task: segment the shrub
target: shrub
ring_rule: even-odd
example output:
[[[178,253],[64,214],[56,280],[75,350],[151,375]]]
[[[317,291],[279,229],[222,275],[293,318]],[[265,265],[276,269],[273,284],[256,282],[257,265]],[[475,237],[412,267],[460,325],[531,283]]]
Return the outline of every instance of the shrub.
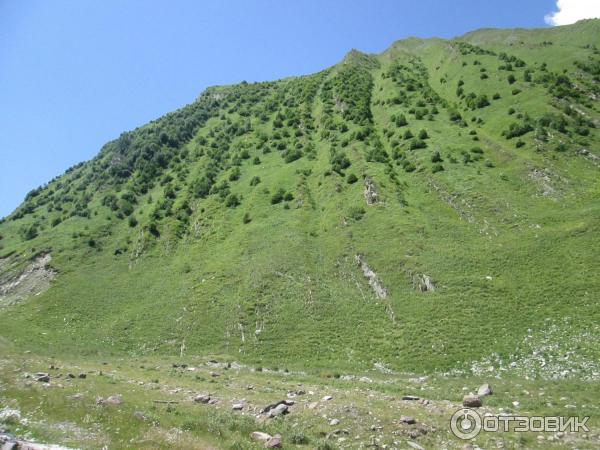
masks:
[[[277,204],[283,201],[284,199],[285,191],[283,188],[279,188],[276,192],[271,198],[271,204]]]
[[[443,165],[438,163],[439,164],[435,164],[432,168],[432,173],[436,173],[444,170],[444,169]]]
[[[413,150],[425,148],[427,147],[427,145],[424,140],[418,139],[413,139],[410,144],[409,147],[410,150]]]
[[[357,221],[361,220],[365,213],[366,213],[363,207],[353,206],[348,209],[348,214],[347,212],[348,217],[352,220]]]
[[[421,129],[419,132],[419,136],[418,134],[419,139],[423,139],[422,140],[430,138],[429,137],[427,131],[425,129]]]
[[[499,93],[495,93],[492,98],[494,99],[492,100],[497,100],[501,98],[500,94]]]
[[[507,78],[507,80],[509,84],[513,84],[516,80],[515,76],[512,74],[510,74]]]
[[[260,184],[261,180],[260,177],[256,176],[255,176],[251,179],[250,184],[250,186],[255,186],[259,184]]]
[[[256,165],[260,165],[261,163],[261,161],[259,157],[257,155],[253,160],[253,164]]]
[[[134,215],[130,215],[128,221],[129,226],[133,228],[133,227],[137,226],[138,222]]]
[[[294,197],[292,193],[291,192],[287,192],[284,196],[283,199],[286,201],[290,201],[294,199]]]
[[[237,207],[240,203],[240,201],[237,195],[235,194],[230,194],[226,197],[225,202],[225,206],[228,207],[233,208]]]
[[[250,223],[252,219],[251,218],[249,213],[247,211],[244,215],[242,220],[244,224],[246,224]]]
[[[38,236],[38,230],[36,225],[32,223],[32,225],[25,227],[21,228],[20,233],[23,240],[31,240]]]
[[[443,160],[439,152],[440,151],[435,151],[431,157],[431,162],[436,163],[442,162]]]
[[[352,173],[347,176],[347,183],[349,184],[353,184],[358,181],[358,180],[357,176],[353,173]]]

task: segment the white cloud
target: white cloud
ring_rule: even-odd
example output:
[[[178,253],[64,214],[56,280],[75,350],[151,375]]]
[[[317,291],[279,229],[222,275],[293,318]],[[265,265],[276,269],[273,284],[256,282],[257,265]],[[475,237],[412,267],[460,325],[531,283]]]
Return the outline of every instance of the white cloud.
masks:
[[[557,10],[545,16],[546,23],[553,25],[565,25],[574,23],[579,20],[590,18],[600,18],[600,0],[557,0]]]

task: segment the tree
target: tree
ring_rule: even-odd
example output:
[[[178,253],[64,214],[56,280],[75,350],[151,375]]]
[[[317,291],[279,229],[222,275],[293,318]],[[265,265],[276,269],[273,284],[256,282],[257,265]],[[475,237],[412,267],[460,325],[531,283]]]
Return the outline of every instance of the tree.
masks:
[[[226,198],[225,202],[225,206],[230,208],[234,208],[238,206],[240,204],[240,200],[236,194],[229,194]]]

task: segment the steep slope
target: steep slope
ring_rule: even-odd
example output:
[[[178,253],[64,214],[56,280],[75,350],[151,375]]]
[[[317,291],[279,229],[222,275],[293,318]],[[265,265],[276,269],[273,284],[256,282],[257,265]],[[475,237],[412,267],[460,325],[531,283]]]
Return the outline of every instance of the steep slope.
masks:
[[[0,302],[1,335],[22,348],[59,354],[229,354],[250,362],[298,366],[368,367],[377,362],[406,371],[480,370],[491,365],[546,377],[598,377],[598,254],[600,142],[599,130],[600,20],[544,30],[481,30],[451,41],[411,39],[397,42],[380,56],[351,51],[341,63],[314,75],[270,82],[210,88],[190,105],[109,142],[92,161],[78,165],[27,196],[25,202],[0,225],[0,283],[12,283],[31,260],[50,253],[55,277],[49,290],[19,302]],[[565,357],[570,357],[551,367],[546,361]]]

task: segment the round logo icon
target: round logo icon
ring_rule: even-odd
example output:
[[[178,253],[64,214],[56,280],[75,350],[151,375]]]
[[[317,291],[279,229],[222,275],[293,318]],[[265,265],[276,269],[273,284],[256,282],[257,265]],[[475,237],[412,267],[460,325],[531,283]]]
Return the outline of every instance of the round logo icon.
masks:
[[[450,423],[450,427],[453,434],[457,437],[465,440],[472,439],[478,435],[482,428],[482,420],[480,415],[475,410],[467,408],[463,408],[455,412],[452,417]]]

